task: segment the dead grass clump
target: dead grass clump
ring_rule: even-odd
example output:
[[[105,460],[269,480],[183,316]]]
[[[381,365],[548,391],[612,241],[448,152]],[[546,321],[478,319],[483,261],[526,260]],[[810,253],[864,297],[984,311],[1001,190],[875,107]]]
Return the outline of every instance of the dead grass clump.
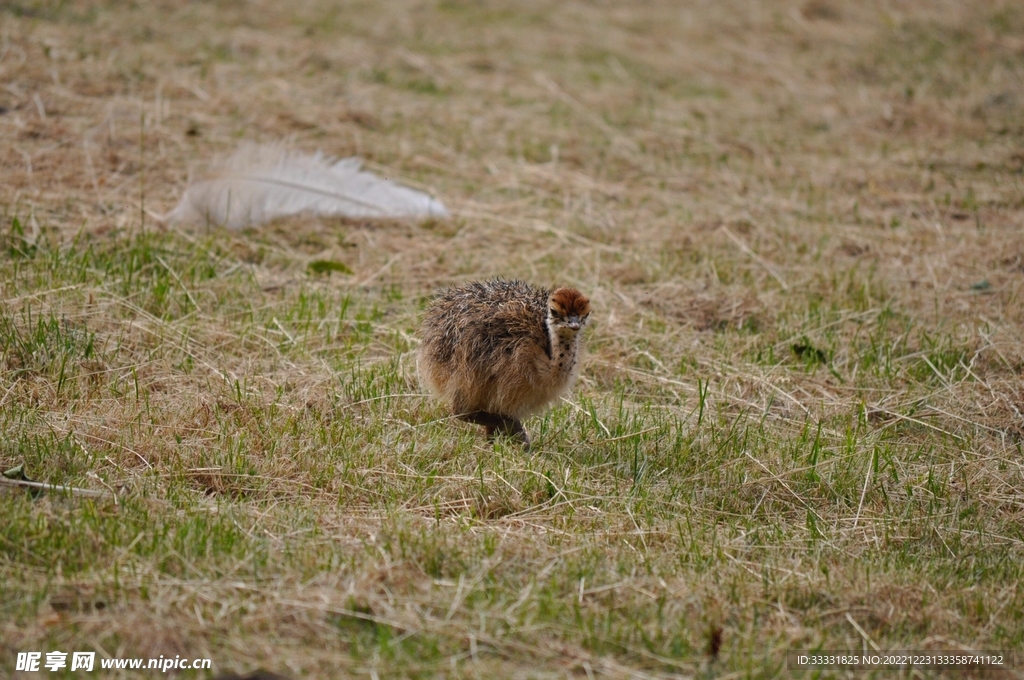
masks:
[[[729,291],[691,291],[681,288],[661,286],[641,297],[641,304],[658,312],[665,317],[699,331],[723,332],[727,330],[757,332],[766,321],[766,311],[755,295],[748,291],[740,289]]]

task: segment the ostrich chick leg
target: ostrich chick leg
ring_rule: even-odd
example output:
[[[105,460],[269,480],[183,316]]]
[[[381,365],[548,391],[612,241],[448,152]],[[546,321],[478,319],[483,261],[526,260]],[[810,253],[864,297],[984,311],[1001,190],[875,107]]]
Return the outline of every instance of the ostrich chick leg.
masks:
[[[521,442],[524,448],[529,451],[531,447],[531,440],[521,421],[515,418],[500,415],[481,411],[476,411],[460,417],[469,422],[484,426],[487,437],[490,441],[500,434],[507,435]]]

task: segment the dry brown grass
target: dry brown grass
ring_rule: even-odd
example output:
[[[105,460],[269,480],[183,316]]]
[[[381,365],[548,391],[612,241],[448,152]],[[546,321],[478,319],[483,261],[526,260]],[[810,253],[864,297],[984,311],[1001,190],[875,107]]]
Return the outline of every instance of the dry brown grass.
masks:
[[[611,677],[776,676],[789,649],[1024,649],[1022,412],[1024,229],[1024,11],[1013,1],[710,3],[394,3],[254,2],[51,3],[18,0],[0,6],[1,338],[0,469],[24,461],[33,479],[118,492],[119,503],[6,492],[0,498],[0,673],[12,671],[15,651],[96,650],[102,655],[212,657],[217,672],[265,667],[297,676]],[[413,376],[414,330],[426,296],[445,283],[495,275],[580,287],[593,301],[588,357],[575,400],[536,423],[537,455],[486,442],[423,398]],[[246,139],[366,158],[370,169],[438,193],[456,217],[426,226],[299,218],[248,231],[167,231],[154,217],[171,208],[197,166]],[[317,258],[345,262],[353,275],[313,276],[306,266]],[[719,657],[705,653],[721,631]]]

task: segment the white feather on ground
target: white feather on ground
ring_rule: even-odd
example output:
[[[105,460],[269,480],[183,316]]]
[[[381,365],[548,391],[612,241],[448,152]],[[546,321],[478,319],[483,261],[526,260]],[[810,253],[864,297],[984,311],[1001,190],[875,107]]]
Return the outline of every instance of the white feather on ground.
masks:
[[[245,145],[225,159],[214,164],[208,177],[189,186],[176,207],[165,218],[172,223],[199,223],[220,225],[235,229],[262,224],[277,218],[303,213],[327,216],[380,219],[403,218],[423,219],[448,217],[449,213],[443,203],[425,193],[405,187],[361,169],[362,160],[354,157],[333,161],[319,153],[311,155],[294,152],[270,145]]]

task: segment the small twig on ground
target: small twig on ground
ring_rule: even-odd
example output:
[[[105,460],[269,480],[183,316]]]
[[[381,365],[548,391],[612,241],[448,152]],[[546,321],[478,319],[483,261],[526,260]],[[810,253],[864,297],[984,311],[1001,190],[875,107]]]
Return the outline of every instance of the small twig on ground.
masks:
[[[853,528],[856,529],[860,518],[866,494],[872,474],[875,460],[876,452],[873,450],[869,458],[868,466],[863,487],[855,517],[854,519]]]
[[[53,484],[23,480],[17,480],[0,477],[0,484],[33,488],[48,491],[57,491],[79,496],[93,498],[111,497],[115,499],[117,496],[106,490],[92,490]]]
[[[847,620],[862,637],[876,652],[881,651],[877,644],[872,639],[856,621],[852,617],[849,612],[845,612],[845,617]]]
[[[789,290],[789,286],[775,267],[769,262],[760,256],[755,252],[744,242],[723,225],[720,229],[727,236],[745,253],[768,271],[768,272],[780,285],[785,290]]]
[[[190,302],[191,302],[195,309],[199,310],[199,305],[178,274],[162,257],[157,256],[156,259],[172,276],[182,289]]]

